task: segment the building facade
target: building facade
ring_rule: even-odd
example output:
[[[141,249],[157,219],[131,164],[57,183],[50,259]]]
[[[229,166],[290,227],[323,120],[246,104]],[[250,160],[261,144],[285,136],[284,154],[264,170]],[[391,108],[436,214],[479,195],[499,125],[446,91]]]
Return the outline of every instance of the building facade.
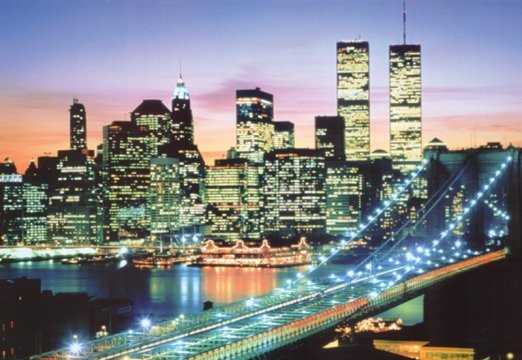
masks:
[[[369,65],[369,42],[356,40],[357,41],[341,42],[337,42],[337,109],[338,115],[343,117],[345,121],[345,152],[346,160],[364,160],[368,158],[370,154],[370,118]]]
[[[180,165],[179,158],[165,157],[151,158],[150,171],[150,179],[148,212],[150,219],[150,234],[153,241],[176,232],[180,230],[180,205],[181,201],[180,186]]]
[[[146,213],[147,200],[150,178],[150,159],[156,156],[155,140],[146,126],[138,126],[127,121],[115,121],[103,128],[103,180],[104,194],[103,198],[104,210],[104,240],[108,241],[129,238],[145,238],[149,231],[149,219]]]
[[[246,159],[255,163],[262,163],[264,154],[272,150],[274,146],[273,99],[273,95],[262,91],[259,87],[251,90],[236,90],[236,150],[240,158]]]
[[[194,145],[194,140],[193,117],[190,102],[190,97],[184,81],[180,75],[172,95],[172,110],[171,114],[172,120],[172,132],[171,141],[173,145],[180,147],[189,147]]]
[[[87,133],[86,124],[86,112],[85,108],[83,104],[79,103],[79,100],[75,98],[70,108],[70,150],[78,150],[87,148],[87,142],[86,137]]]
[[[206,185],[207,201],[208,205],[207,218],[211,228],[210,232],[213,238],[229,241],[242,240],[260,240],[261,213],[260,172],[262,168],[257,165],[250,163],[245,159],[231,159],[229,160],[216,160],[215,165],[207,168]]]
[[[274,121],[274,150],[283,149],[295,148],[295,143],[294,124],[289,121]]]
[[[394,168],[403,172],[412,171],[422,160],[422,150],[421,77],[421,45],[408,45],[392,45],[389,52],[390,100],[390,153]]]
[[[49,238],[53,243],[62,245],[73,244],[93,244],[101,242],[102,221],[100,209],[101,205],[100,190],[96,185],[94,151],[83,150],[68,150],[58,151],[56,172],[58,177],[49,185],[48,226],[48,232]]]
[[[264,234],[276,234],[284,238],[289,238],[301,234],[319,234],[324,233],[325,227],[326,205],[326,196],[324,187],[325,179],[325,162],[323,152],[313,149],[288,149],[284,150],[276,150],[266,155],[263,179],[263,207],[264,213],[263,230]]]
[[[171,114],[168,108],[159,100],[151,100],[143,100],[139,106],[131,112],[131,121],[138,126],[146,127],[150,132],[155,142],[155,147],[170,143],[172,131],[172,125]]]
[[[356,231],[361,220],[365,205],[364,198],[367,185],[367,180],[359,167],[344,161],[326,161],[326,168],[325,190],[326,196],[326,233],[337,236],[342,235],[346,236],[352,232]]]
[[[339,116],[315,116],[315,145],[316,149],[323,150],[327,160],[335,160],[339,161],[345,159],[345,121],[343,117]]]

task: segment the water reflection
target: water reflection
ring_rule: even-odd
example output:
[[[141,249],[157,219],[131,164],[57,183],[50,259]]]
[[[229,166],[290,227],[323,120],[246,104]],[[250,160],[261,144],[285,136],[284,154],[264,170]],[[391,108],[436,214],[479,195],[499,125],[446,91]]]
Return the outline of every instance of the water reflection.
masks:
[[[202,268],[179,265],[166,269],[137,269],[128,265],[123,267],[119,264],[93,265],[80,266],[62,264],[58,262],[44,261],[40,262],[26,262],[0,265],[0,279],[11,279],[24,276],[31,278],[42,278],[42,289],[50,290],[54,292],[85,292],[92,296],[100,297],[127,298],[133,300],[136,314],[153,314],[158,318],[172,317],[184,313],[201,312],[204,301],[211,300],[217,306],[240,300],[244,298],[265,294],[277,287],[285,286],[287,279],[295,279],[297,273],[306,270],[306,266],[294,268],[271,269],[267,268],[258,268],[206,267]],[[422,299],[418,298],[399,307],[386,314],[388,318],[402,317],[406,324],[422,321]],[[346,271],[343,266],[334,265],[318,270],[313,276],[324,277],[332,273],[342,274]]]

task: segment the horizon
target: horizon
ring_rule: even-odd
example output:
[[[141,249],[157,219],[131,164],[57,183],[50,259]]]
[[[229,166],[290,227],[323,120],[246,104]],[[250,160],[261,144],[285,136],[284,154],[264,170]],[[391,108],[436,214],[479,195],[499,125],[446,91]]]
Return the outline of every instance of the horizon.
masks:
[[[8,157],[14,161],[19,172],[23,172],[31,159],[69,148],[69,107],[75,97],[86,106],[88,147],[94,150],[101,141],[102,127],[116,120],[130,120],[129,113],[145,99],[160,99],[170,109],[170,97],[180,71],[180,58],[183,63],[183,76],[190,94],[194,118],[195,140],[208,166],[235,144],[235,89],[258,87],[274,95],[274,121],[292,121],[295,125],[296,147],[314,147],[314,117],[318,115],[336,115],[335,45],[339,40],[361,38],[370,44],[370,94],[371,150],[383,149],[389,152],[388,75],[388,45],[402,42],[402,1],[328,1],[294,0],[283,3],[273,0],[262,3],[228,0],[217,3],[210,0],[191,1],[80,1],[71,3],[63,0],[18,2],[6,0],[0,19],[0,33],[7,35],[1,45],[0,75],[4,80],[0,86],[0,160]],[[522,22],[522,4],[512,1],[462,1],[457,4],[445,0],[436,3],[408,1],[408,43],[418,43],[422,46],[423,120],[423,146],[436,136],[453,149],[476,147],[490,141],[522,147],[522,104],[518,94],[522,93],[522,72],[517,61],[522,53],[522,44],[516,41],[518,25]]]

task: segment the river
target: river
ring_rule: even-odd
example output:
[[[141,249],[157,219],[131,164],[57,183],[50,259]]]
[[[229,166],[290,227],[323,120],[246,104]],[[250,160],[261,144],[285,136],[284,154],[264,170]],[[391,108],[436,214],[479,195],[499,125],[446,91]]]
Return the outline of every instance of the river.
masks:
[[[265,294],[277,287],[284,286],[287,279],[295,279],[297,271],[303,271],[306,267],[271,269],[267,268],[191,267],[182,264],[167,268],[139,269],[125,264],[77,265],[69,265],[54,261],[28,261],[0,265],[0,279],[12,279],[24,276],[30,278],[41,278],[42,290],[50,290],[54,292],[85,292],[90,295],[100,298],[106,297],[131,299],[134,303],[135,314],[152,314],[157,320],[179,315],[201,311],[205,301],[210,300],[217,306],[240,300],[247,297]],[[410,325],[422,321],[422,296],[386,312],[385,316],[389,318],[401,317],[406,325]],[[341,265],[329,265],[329,267],[318,271],[314,276],[325,276],[332,272],[343,273]]]

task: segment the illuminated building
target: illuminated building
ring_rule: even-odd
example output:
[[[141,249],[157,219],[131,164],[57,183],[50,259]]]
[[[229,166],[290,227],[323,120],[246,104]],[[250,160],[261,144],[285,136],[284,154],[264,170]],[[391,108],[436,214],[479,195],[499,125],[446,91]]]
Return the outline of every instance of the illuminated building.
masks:
[[[22,228],[21,219],[23,212],[23,191],[22,176],[16,173],[16,166],[8,157],[4,163],[0,163],[0,243],[3,245],[15,245],[22,242]]]
[[[127,121],[115,121],[111,124],[103,127],[103,139],[104,213],[104,239],[108,241],[129,238],[144,238],[148,233],[149,226],[146,214],[147,195],[149,187],[150,173],[150,158],[156,156],[155,140],[147,128]]]
[[[216,160],[215,165],[207,168],[206,179],[206,191],[208,208],[207,215],[208,223],[210,224],[212,237],[229,241],[243,239],[260,240],[260,167],[249,162],[245,159],[229,159],[227,160]]]
[[[364,160],[368,158],[370,153],[370,121],[369,98],[369,45],[367,41],[357,41],[341,42],[337,42],[337,109],[338,115],[343,117],[345,121],[345,150],[346,160]]]
[[[315,116],[315,145],[316,149],[324,150],[326,160],[343,160],[345,157],[345,120],[340,116]]]
[[[151,221],[151,236],[156,237],[165,234],[192,232],[200,232],[205,223],[205,213],[206,207],[205,203],[204,182],[205,175],[204,162],[198,148],[193,141],[193,120],[189,94],[186,88],[185,83],[180,75],[172,96],[172,107],[171,118],[172,126],[169,141],[158,148],[158,158],[151,158],[151,177],[149,203],[149,217]]]
[[[78,150],[87,148],[86,133],[86,113],[84,105],[78,102],[78,99],[74,98],[73,103],[70,108],[70,150]]]
[[[295,143],[294,124],[288,121],[274,121],[274,150],[283,149],[295,148]]]
[[[173,93],[172,96],[172,110],[171,114],[172,120],[172,139],[171,141],[175,146],[182,147],[192,146],[194,144],[193,125],[193,119],[189,94],[184,81],[180,75]]]
[[[170,235],[174,231],[179,230],[180,214],[180,168],[179,159],[166,157],[151,158],[150,171],[150,178],[149,199],[150,233],[153,239],[166,235]]]
[[[389,59],[390,89],[390,154],[392,158],[394,168],[404,172],[408,172],[414,169],[422,160],[421,87],[421,45],[405,45],[390,45]]]
[[[179,215],[179,229],[183,232],[199,232],[205,223],[205,188],[204,184],[205,178],[205,164],[197,146],[193,145],[179,148],[170,144],[159,148],[160,156],[179,160],[179,182],[180,190]]]
[[[159,100],[143,100],[141,104],[131,113],[131,121],[137,125],[146,127],[156,141],[157,146],[163,145],[169,143],[170,141],[172,129],[171,128],[171,114],[167,107]]]
[[[363,199],[364,191],[366,187],[366,180],[359,167],[344,161],[326,161],[326,178],[325,182],[326,200],[326,233],[333,235],[344,235],[356,230],[362,217],[363,207],[364,203]]]
[[[236,90],[236,114],[237,118],[236,127],[236,150],[240,158],[244,158],[256,163],[263,163],[263,157],[265,153],[272,150],[274,146],[273,102],[273,95],[262,91],[258,88],[250,90]]]
[[[263,193],[264,215],[263,230],[265,234],[276,233],[282,237],[287,238],[300,234],[319,234],[325,231],[326,199],[324,186],[325,178],[325,161],[322,151],[311,149],[286,149],[272,151],[266,155],[263,179]]]
[[[0,163],[0,244],[5,245],[13,245],[24,244],[28,245],[45,243],[47,240],[47,219],[46,215],[47,205],[47,185],[38,182],[31,178],[17,174],[15,165],[8,158],[4,163]]]
[[[102,239],[102,220],[100,190],[96,185],[96,180],[94,156],[94,152],[86,149],[79,150],[68,150],[58,151],[56,170],[56,178],[49,185],[48,226],[49,239],[57,244],[85,244],[100,243]]]
[[[35,162],[31,161],[23,177],[23,194],[24,210],[22,218],[23,238],[24,245],[33,245],[46,243],[48,240],[48,184],[42,182],[38,177]]]

